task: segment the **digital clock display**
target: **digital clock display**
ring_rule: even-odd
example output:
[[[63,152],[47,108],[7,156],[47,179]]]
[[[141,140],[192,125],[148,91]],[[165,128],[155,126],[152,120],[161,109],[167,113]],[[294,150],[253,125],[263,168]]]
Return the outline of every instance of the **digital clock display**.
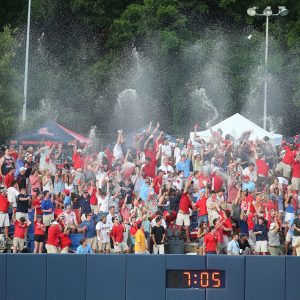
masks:
[[[180,270],[167,270],[167,288],[189,289],[196,288],[194,289],[211,288],[225,288],[225,271],[215,270],[194,270],[190,271]]]

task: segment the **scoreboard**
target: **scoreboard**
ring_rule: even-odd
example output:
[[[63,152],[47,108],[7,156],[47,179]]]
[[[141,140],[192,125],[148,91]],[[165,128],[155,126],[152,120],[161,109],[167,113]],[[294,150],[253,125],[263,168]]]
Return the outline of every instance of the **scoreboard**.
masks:
[[[90,254],[86,255],[34,254],[0,254],[0,300],[36,300],[157,300],[251,300],[256,299],[289,300],[300,299],[299,284],[300,257],[282,256],[237,256],[215,255],[200,256],[184,255],[106,255]]]

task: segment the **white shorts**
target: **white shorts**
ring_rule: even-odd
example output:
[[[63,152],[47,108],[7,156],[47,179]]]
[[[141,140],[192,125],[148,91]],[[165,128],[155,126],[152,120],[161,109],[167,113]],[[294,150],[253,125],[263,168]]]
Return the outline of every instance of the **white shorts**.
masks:
[[[160,244],[162,245],[153,245],[153,254],[164,254],[164,244]]]
[[[259,253],[260,252],[267,253],[268,251],[268,245],[267,241],[256,241],[255,246],[255,252]]]
[[[8,213],[0,213],[0,227],[8,227],[10,226],[9,217]]]
[[[16,219],[18,220],[22,217],[23,217],[27,220],[29,220],[29,218],[28,213],[16,212]]]
[[[292,241],[293,237],[293,235],[288,232],[286,235],[285,241],[288,243]]]
[[[124,242],[120,243],[117,244],[119,245],[114,245],[114,252],[117,253],[124,252],[128,250],[129,249],[128,245]]]
[[[300,237],[300,236],[293,236],[292,243],[292,247],[294,247],[299,243]]]
[[[178,212],[176,220],[176,225],[181,226],[190,226],[190,218],[189,214],[184,214],[180,212]]]
[[[294,213],[285,212],[285,222],[289,223],[291,219],[295,218],[294,217]]]

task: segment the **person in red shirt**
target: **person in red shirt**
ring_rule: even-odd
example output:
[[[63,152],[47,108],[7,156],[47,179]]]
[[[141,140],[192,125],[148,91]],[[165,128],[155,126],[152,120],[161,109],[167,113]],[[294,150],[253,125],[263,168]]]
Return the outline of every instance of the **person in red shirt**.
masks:
[[[221,216],[224,221],[221,227],[223,231],[223,235],[224,243],[226,247],[226,251],[229,242],[229,238],[232,234],[233,227],[232,224],[231,218],[231,214],[229,210],[224,210],[226,211],[222,211],[222,213],[220,213]]]
[[[213,173],[211,183],[212,181],[212,190],[214,190],[217,194],[220,191],[224,183],[224,181],[222,177],[219,172],[219,170],[217,170]]]
[[[185,186],[185,188],[181,197],[179,205],[179,209],[176,220],[176,225],[179,226],[179,237],[181,234],[181,232],[183,225],[186,233],[186,242],[190,242],[189,234],[190,218],[190,210],[188,209],[194,209],[194,205],[192,201],[192,196],[188,191],[191,185],[191,183],[192,179],[190,178],[187,182]]]
[[[43,215],[43,213],[41,209],[41,205],[43,197],[43,194],[39,192],[38,191],[36,196],[34,196],[35,198],[32,203],[32,206],[35,210],[36,208],[36,214],[39,215]]]
[[[157,176],[153,179],[152,184],[152,188],[153,186],[154,192],[158,195],[160,192],[160,190],[162,186],[163,182],[163,176],[165,173],[164,171],[160,170],[159,169]]]
[[[59,240],[60,232],[61,234],[61,229],[56,220],[52,220],[50,224],[50,226],[48,230],[48,238],[46,243],[46,247],[47,253],[58,253]]]
[[[206,193],[206,189],[201,189],[199,192],[200,197],[198,201],[195,204],[195,206],[198,212],[197,220],[198,222],[198,227],[200,226],[201,222],[203,222],[207,223],[208,221],[208,215],[206,203],[207,201]]]
[[[217,247],[218,239],[215,233],[215,228],[214,226],[210,226],[208,230],[208,233],[204,236],[204,240],[203,247],[204,251],[203,254],[217,254]]]
[[[144,174],[144,178],[148,177],[153,178],[155,177],[156,171],[156,164],[153,164],[150,157],[146,156],[145,161],[145,165],[144,165],[142,170]]]
[[[8,210],[10,203],[7,198],[7,193],[6,189],[2,188],[0,190],[0,227],[4,227],[4,231],[6,239],[8,239],[9,229],[10,223],[9,219]]]
[[[77,149],[77,145],[75,141],[74,147],[74,151],[72,156],[73,166],[75,170],[80,169],[84,169],[84,160],[83,153],[82,149]]]
[[[258,154],[258,158],[256,160],[257,175],[257,179],[256,184],[257,182],[257,187],[258,191],[262,191],[265,187],[266,184],[268,180],[269,170],[269,166],[266,162],[265,160],[265,156],[259,155]]]
[[[282,160],[277,166],[275,170],[277,176],[282,176],[289,180],[291,175],[292,166],[294,162],[294,159],[297,154],[297,150],[295,148],[294,144],[290,144],[289,146],[285,145],[286,146],[282,146],[282,149],[286,151],[284,156]]]
[[[37,209],[35,207],[34,218],[34,253],[42,253],[43,244],[45,236],[46,227],[45,226],[43,223],[43,219],[42,215],[38,215],[37,213]]]
[[[6,189],[9,189],[7,188],[12,187],[12,184],[14,180],[14,176],[15,170],[13,167],[5,176],[3,182]]]
[[[15,227],[13,243],[13,253],[22,252],[25,243],[25,239],[27,235],[27,229],[31,222],[27,220],[23,217],[22,216],[19,220],[15,220]],[[13,215],[13,219],[15,219],[15,215]]]
[[[69,227],[66,227],[64,230],[64,232],[59,234],[59,245],[61,249],[60,253],[69,253],[69,249],[72,243],[69,237],[69,234],[71,230]]]
[[[298,151],[295,157],[292,169],[292,177],[291,181],[293,189],[293,191],[298,192],[300,189],[300,151]]]
[[[113,217],[112,220],[114,224],[111,231],[111,237],[113,241],[114,247],[114,252],[115,254],[124,253],[124,252],[129,253],[129,248],[127,244],[124,240],[124,239],[123,235],[126,230],[125,226],[124,224],[120,224],[119,218],[117,217]]]

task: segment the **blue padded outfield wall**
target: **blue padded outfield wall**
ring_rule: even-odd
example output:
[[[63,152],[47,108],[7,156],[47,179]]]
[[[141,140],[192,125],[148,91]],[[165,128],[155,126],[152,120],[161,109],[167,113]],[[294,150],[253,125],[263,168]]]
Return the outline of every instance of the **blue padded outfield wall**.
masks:
[[[299,286],[300,257],[242,256],[235,257],[222,255],[195,256],[189,255],[98,255],[14,254],[0,254],[0,300],[112,300],[196,300],[249,300],[266,298],[271,300],[291,300],[300,299]],[[205,289],[187,289],[167,288],[167,270],[221,270],[225,271],[225,288],[215,289],[211,288]]]

